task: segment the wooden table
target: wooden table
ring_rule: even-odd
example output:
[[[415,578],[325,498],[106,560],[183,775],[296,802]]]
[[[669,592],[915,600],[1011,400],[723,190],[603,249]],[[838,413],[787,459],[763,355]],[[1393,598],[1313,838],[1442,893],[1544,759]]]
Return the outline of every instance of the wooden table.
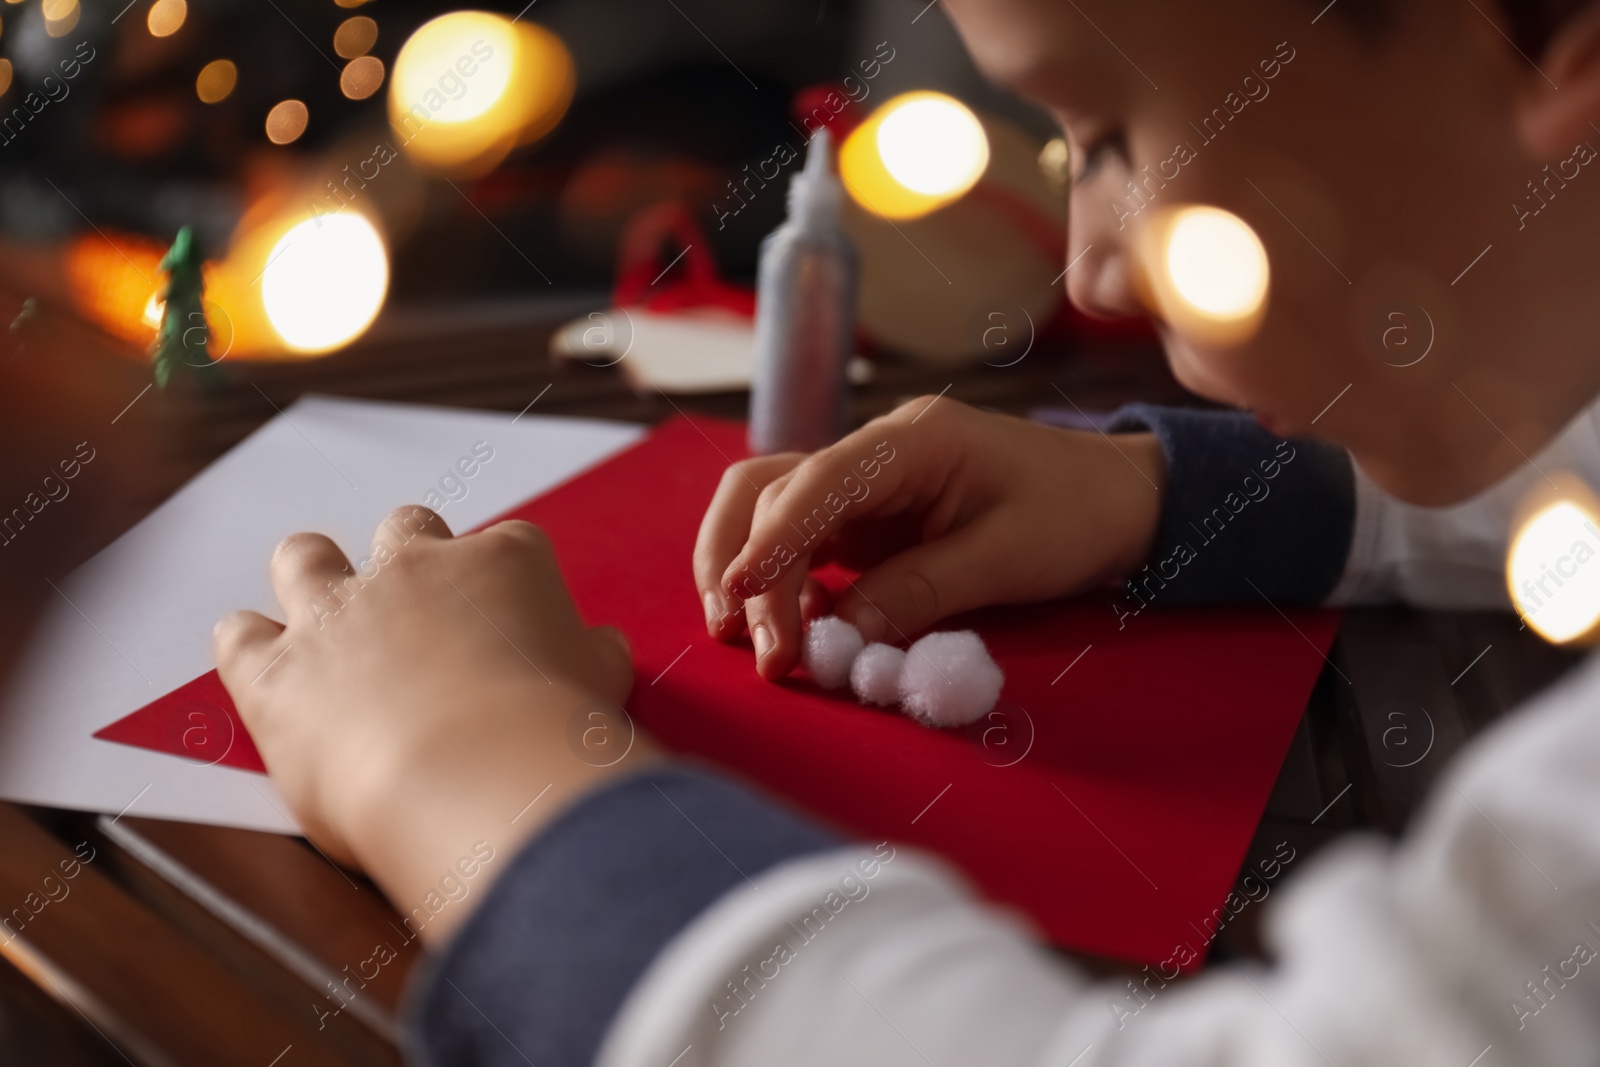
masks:
[[[0,936],[0,1062],[71,1064],[397,1064],[396,1015],[406,975],[418,960],[391,908],[365,880],[337,869],[298,838],[121,816],[116,818],[0,804],[0,901],[22,901],[64,862],[83,860],[66,899],[48,903],[11,938]],[[1288,841],[1297,867],[1326,840],[1351,828],[1399,832],[1454,751],[1489,722],[1568,668],[1577,657],[1539,642],[1508,614],[1351,611],[1296,735],[1242,873]],[[561,321],[603,305],[599,296],[392,314],[356,347],[314,362],[236,367],[227,387],[213,396],[185,389],[141,400],[143,417],[168,442],[109,530],[125,528],[189,477],[304,392],[316,392],[513,411],[588,415],[654,423],[680,409],[742,417],[743,395],[678,399],[630,393],[615,370],[553,365],[546,355],[549,332]],[[1014,366],[948,369],[884,363],[874,384],[855,390],[851,416],[861,422],[912,396],[944,390],[958,400],[1013,412],[1052,402],[1104,410],[1132,398],[1182,402],[1182,394],[1152,352],[1073,353],[1042,347]],[[1213,956],[1258,955],[1256,906],[1225,927]],[[56,327],[80,348],[115,354],[117,345],[62,319]],[[133,359],[108,365],[130,399],[143,387],[148,372]],[[379,968],[369,962],[379,944],[394,946],[399,958]],[[1116,973],[1118,964],[1082,959],[1097,972]]]

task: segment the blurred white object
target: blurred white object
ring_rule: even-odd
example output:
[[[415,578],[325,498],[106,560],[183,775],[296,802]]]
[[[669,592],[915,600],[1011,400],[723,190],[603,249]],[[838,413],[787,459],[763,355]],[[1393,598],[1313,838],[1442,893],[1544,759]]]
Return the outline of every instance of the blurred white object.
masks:
[[[753,379],[755,344],[753,321],[743,316],[718,308],[663,314],[634,307],[591,312],[566,324],[551,336],[550,355],[580,361],[595,367],[617,366],[637,392],[659,391],[670,394],[702,394],[746,391]],[[872,381],[874,371],[871,362],[855,356],[848,365],[847,376],[852,385]]]

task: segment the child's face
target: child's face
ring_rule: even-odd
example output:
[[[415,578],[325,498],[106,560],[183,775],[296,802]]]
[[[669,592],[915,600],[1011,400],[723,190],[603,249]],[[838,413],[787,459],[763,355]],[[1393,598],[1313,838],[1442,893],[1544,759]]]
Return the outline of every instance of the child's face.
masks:
[[[1072,301],[1093,315],[1153,317],[1177,377],[1196,393],[1248,409],[1277,434],[1315,434],[1345,445],[1384,488],[1419,503],[1449,503],[1478,491],[1536,451],[1600,389],[1600,376],[1584,351],[1593,268],[1586,246],[1600,216],[1600,169],[1578,175],[1536,218],[1515,211],[1545,163],[1566,159],[1579,139],[1600,145],[1600,131],[1544,124],[1541,142],[1526,133],[1555,92],[1472,5],[1395,0],[1392,22],[1364,38],[1319,0],[1229,0],[1201,5],[1170,0],[945,0],[950,14],[985,71],[1039,101],[1060,119],[1072,146],[1076,179],[1071,202],[1068,288]],[[1217,205],[1247,221],[1267,248],[1272,283],[1262,326],[1241,344],[1221,345],[1186,337],[1141,301],[1135,238],[1160,209],[1186,203]]]

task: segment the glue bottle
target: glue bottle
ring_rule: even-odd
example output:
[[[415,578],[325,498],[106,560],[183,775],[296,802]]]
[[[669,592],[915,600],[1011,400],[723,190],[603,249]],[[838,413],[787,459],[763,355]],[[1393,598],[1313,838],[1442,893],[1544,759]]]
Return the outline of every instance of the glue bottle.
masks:
[[[824,128],[813,134],[803,170],[792,178],[788,189],[788,219],[763,241],[760,252],[749,444],[756,455],[787,451],[815,451],[837,440],[844,431],[847,364],[851,355],[859,269],[857,250],[841,228],[842,185],[830,168],[830,132]]]

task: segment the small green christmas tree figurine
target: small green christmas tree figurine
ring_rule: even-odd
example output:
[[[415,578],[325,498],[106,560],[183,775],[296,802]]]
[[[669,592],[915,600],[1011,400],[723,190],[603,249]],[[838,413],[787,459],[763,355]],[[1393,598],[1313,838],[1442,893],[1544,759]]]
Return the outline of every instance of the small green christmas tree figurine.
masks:
[[[157,335],[152,346],[155,382],[163,390],[170,380],[175,367],[181,364],[199,371],[211,368],[214,362],[208,355],[209,332],[203,308],[204,286],[202,275],[203,253],[189,226],[183,226],[158,267],[168,275],[162,294],[164,307]]]

